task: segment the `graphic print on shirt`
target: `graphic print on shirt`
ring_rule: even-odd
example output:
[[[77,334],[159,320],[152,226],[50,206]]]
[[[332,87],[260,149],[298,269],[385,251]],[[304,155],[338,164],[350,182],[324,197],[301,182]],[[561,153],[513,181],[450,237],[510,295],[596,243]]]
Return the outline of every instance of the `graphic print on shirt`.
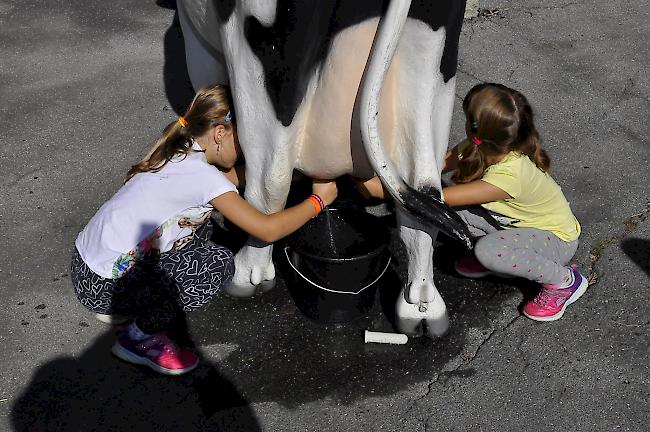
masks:
[[[188,210],[182,214],[174,216],[158,227],[128,252],[118,256],[112,268],[112,278],[117,279],[121,277],[139,261],[144,256],[153,252],[161,252],[176,251],[182,248],[192,240],[197,229],[207,221],[211,215],[211,211],[204,208]],[[176,238],[170,248],[161,249],[161,241],[164,234],[169,234],[169,231],[175,231]]]
[[[173,252],[182,248],[192,240],[197,229],[202,225],[209,219],[211,212],[207,212],[205,213],[194,217],[190,216],[184,216],[178,219],[177,223],[179,228],[189,228],[191,232],[175,241],[171,249]]]

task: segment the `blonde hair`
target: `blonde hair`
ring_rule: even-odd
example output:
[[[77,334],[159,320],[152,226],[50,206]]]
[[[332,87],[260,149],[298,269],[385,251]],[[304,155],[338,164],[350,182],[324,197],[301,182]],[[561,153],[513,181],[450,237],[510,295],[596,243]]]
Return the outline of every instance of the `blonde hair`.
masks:
[[[135,175],[143,172],[156,172],[160,170],[173,158],[178,155],[186,155],[192,151],[192,137],[201,136],[211,128],[220,125],[230,131],[233,127],[233,119],[230,94],[228,87],[221,85],[213,85],[199,90],[196,94],[188,109],[182,118],[184,118],[186,126],[181,126],[182,120],[174,121],[167,125],[163,131],[162,135],[141,161],[131,167],[127,174],[125,183]]]
[[[452,177],[453,181],[457,183],[465,183],[480,179],[488,167],[487,156],[502,156],[511,151],[517,151],[529,157],[532,162],[543,172],[548,172],[550,165],[550,159],[541,146],[541,139],[535,127],[533,111],[527,99],[519,92],[500,84],[490,83],[485,83],[474,86],[463,100],[463,108],[468,124],[468,137],[472,143],[463,149],[462,157],[458,164],[458,168]]]

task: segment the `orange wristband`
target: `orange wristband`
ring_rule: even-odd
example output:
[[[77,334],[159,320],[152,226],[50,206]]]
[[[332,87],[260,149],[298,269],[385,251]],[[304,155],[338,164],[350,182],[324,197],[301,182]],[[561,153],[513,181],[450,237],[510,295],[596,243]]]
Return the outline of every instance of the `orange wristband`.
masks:
[[[319,201],[314,197],[310,196],[310,197],[306,199],[313,205],[316,211],[316,215],[314,217],[318,215],[322,210],[322,208]]]

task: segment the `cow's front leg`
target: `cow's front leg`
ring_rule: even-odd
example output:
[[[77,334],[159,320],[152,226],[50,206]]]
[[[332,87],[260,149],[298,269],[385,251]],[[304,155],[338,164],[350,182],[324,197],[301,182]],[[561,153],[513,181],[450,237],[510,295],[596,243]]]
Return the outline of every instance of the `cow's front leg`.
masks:
[[[408,258],[408,279],[399,296],[396,305],[396,323],[399,331],[412,336],[419,336],[424,333],[430,337],[440,336],[447,331],[449,323],[446,306],[433,281],[433,244],[437,231],[428,233],[419,229],[418,224],[404,212],[398,209],[398,215],[400,227],[400,236],[404,244]]]
[[[258,148],[258,153],[266,153],[267,158],[261,158],[254,154],[246,156],[246,199],[250,204],[266,214],[274,213],[283,209],[288,195],[291,181],[292,168],[289,164],[290,157],[283,157],[283,152],[277,149],[273,152],[265,152]],[[230,285],[226,288],[226,292],[235,297],[249,297],[254,295],[257,290],[264,292],[272,288],[275,284],[275,269],[272,259],[272,245],[255,238],[251,237],[235,256],[235,274]]]

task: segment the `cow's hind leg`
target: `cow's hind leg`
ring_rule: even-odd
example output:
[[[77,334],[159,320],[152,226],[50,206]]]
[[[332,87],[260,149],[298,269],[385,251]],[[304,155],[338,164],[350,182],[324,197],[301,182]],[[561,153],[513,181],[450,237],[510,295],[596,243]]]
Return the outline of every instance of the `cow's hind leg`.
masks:
[[[454,97],[455,79],[444,82],[440,67],[445,34],[443,29],[434,31],[422,22],[409,20],[404,30],[396,58],[400,71],[399,95],[405,102],[400,114],[400,123],[408,133],[398,133],[395,161],[401,176],[414,188],[422,191],[434,189],[441,193],[441,171],[448,142]],[[431,337],[443,335],[448,327],[448,318],[445,304],[434,283],[433,276],[433,245],[438,231],[432,227],[424,227],[400,209],[399,213],[400,234],[408,255],[408,279],[396,304],[397,326],[400,331],[412,335],[424,333]],[[427,326],[420,327],[423,321]]]
[[[400,229],[400,236],[404,244],[408,258],[408,279],[399,296],[396,303],[396,311],[397,327],[400,332],[413,336],[419,336],[424,333],[431,337],[440,336],[447,331],[449,323],[446,306],[433,281],[433,244],[437,231],[430,234],[417,228],[417,223],[413,222],[407,213],[398,210]]]

